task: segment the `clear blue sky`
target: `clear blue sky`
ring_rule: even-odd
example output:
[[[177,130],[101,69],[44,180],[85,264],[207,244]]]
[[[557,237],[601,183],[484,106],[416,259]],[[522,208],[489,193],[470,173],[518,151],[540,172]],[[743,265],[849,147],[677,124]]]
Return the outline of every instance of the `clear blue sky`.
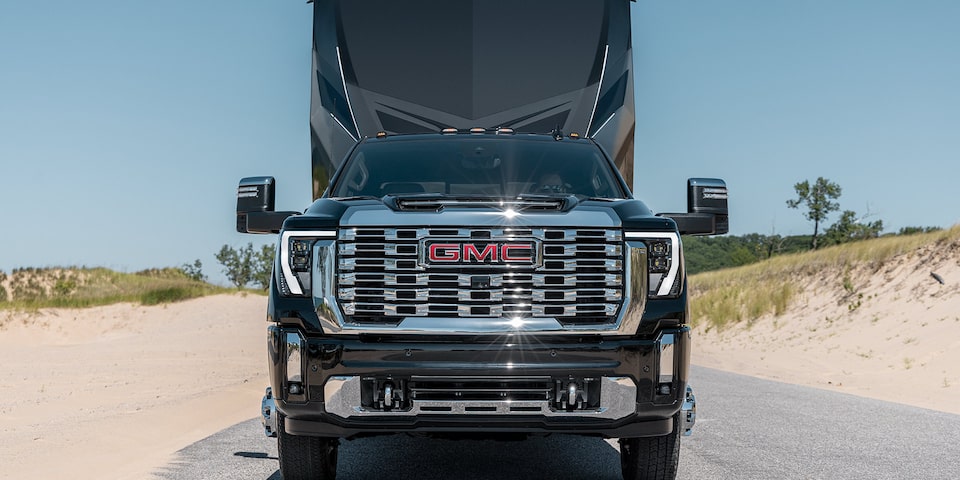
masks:
[[[206,274],[223,281],[213,255],[223,244],[272,243],[272,237],[234,234],[235,187],[239,177],[271,174],[279,180],[278,209],[303,209],[310,201],[309,112],[311,8],[298,0],[269,1],[224,0],[147,2],[50,0],[0,3],[0,271],[22,266],[88,265],[130,271],[202,260]],[[685,209],[685,179],[694,175],[726,178],[731,191],[731,233],[806,234],[813,229],[800,212],[784,206],[796,182],[823,176],[842,185],[841,208],[873,213],[892,232],[904,226],[951,226],[960,220],[954,193],[960,167],[960,3],[954,0],[729,0],[721,1],[639,0],[633,7],[637,103],[636,194],[658,212]]]

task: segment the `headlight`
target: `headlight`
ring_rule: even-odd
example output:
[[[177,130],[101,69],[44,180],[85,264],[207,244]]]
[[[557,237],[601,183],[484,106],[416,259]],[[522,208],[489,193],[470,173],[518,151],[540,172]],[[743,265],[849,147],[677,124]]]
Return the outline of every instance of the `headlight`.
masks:
[[[675,232],[626,232],[625,236],[628,240],[643,241],[647,248],[648,297],[652,298],[673,297],[679,295],[682,282],[682,246],[679,235]]]
[[[314,245],[318,240],[335,238],[336,231],[285,231],[281,234],[279,247],[280,283],[281,292],[286,295],[301,296],[308,296],[311,291],[311,276]]]

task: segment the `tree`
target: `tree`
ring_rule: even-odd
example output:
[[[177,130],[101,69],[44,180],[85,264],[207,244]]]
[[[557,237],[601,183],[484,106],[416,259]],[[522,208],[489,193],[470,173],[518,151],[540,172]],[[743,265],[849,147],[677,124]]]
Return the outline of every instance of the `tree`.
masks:
[[[265,245],[261,247],[260,251],[256,251],[252,243],[245,246],[235,249],[225,244],[215,256],[219,263],[223,265],[223,271],[229,281],[238,288],[242,288],[252,283],[265,290],[269,287],[275,253],[275,245]]]
[[[807,209],[806,218],[814,223],[814,232],[811,241],[811,249],[817,250],[818,244],[819,224],[827,219],[828,214],[839,209],[839,203],[830,201],[841,197],[841,187],[837,184],[832,182],[820,176],[813,186],[806,180],[794,186],[798,198],[786,202],[789,208],[797,209],[803,204]]]
[[[857,218],[855,212],[850,210],[845,210],[841,215],[840,219],[832,225],[825,231],[824,236],[827,243],[832,245],[873,238],[877,238],[883,229],[883,223],[881,219],[874,222],[865,223],[865,217]]]
[[[206,281],[206,276],[202,272],[202,262],[197,258],[193,264],[183,264],[180,268],[181,272],[190,279],[200,282]]]
[[[215,256],[219,263],[223,265],[223,273],[227,276],[228,280],[238,288],[241,288],[251,282],[253,276],[252,267],[253,246],[252,243],[246,247],[235,249],[225,244]]]
[[[929,233],[942,230],[942,227],[922,227],[910,226],[908,227],[902,227],[897,234],[902,236],[905,235],[911,235],[923,233]]]
[[[266,290],[269,288],[271,276],[273,272],[273,266],[275,258],[275,244],[268,244],[262,246],[260,251],[256,255],[253,277],[254,283],[258,285],[261,289]]]

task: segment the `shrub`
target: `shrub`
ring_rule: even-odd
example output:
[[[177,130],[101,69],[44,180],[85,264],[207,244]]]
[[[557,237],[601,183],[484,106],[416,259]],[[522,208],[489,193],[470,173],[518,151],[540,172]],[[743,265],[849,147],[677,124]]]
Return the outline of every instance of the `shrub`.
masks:
[[[172,303],[199,297],[204,294],[202,289],[187,287],[169,287],[150,290],[142,294],[140,298],[140,303],[144,305],[156,305],[166,303]]]

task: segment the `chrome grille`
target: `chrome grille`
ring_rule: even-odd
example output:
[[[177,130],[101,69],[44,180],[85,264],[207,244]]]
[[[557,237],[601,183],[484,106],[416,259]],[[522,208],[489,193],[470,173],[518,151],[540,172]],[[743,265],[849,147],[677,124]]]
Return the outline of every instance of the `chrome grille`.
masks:
[[[624,246],[622,232],[616,229],[593,228],[573,229],[543,228],[349,228],[340,231],[337,244],[337,297],[347,324],[397,324],[403,317],[432,317],[555,318],[564,325],[599,325],[615,323],[624,296]],[[529,241],[535,245],[537,259],[527,264],[505,264],[486,261],[472,264],[430,264],[425,261],[424,245],[435,240],[447,242],[479,243]]]

